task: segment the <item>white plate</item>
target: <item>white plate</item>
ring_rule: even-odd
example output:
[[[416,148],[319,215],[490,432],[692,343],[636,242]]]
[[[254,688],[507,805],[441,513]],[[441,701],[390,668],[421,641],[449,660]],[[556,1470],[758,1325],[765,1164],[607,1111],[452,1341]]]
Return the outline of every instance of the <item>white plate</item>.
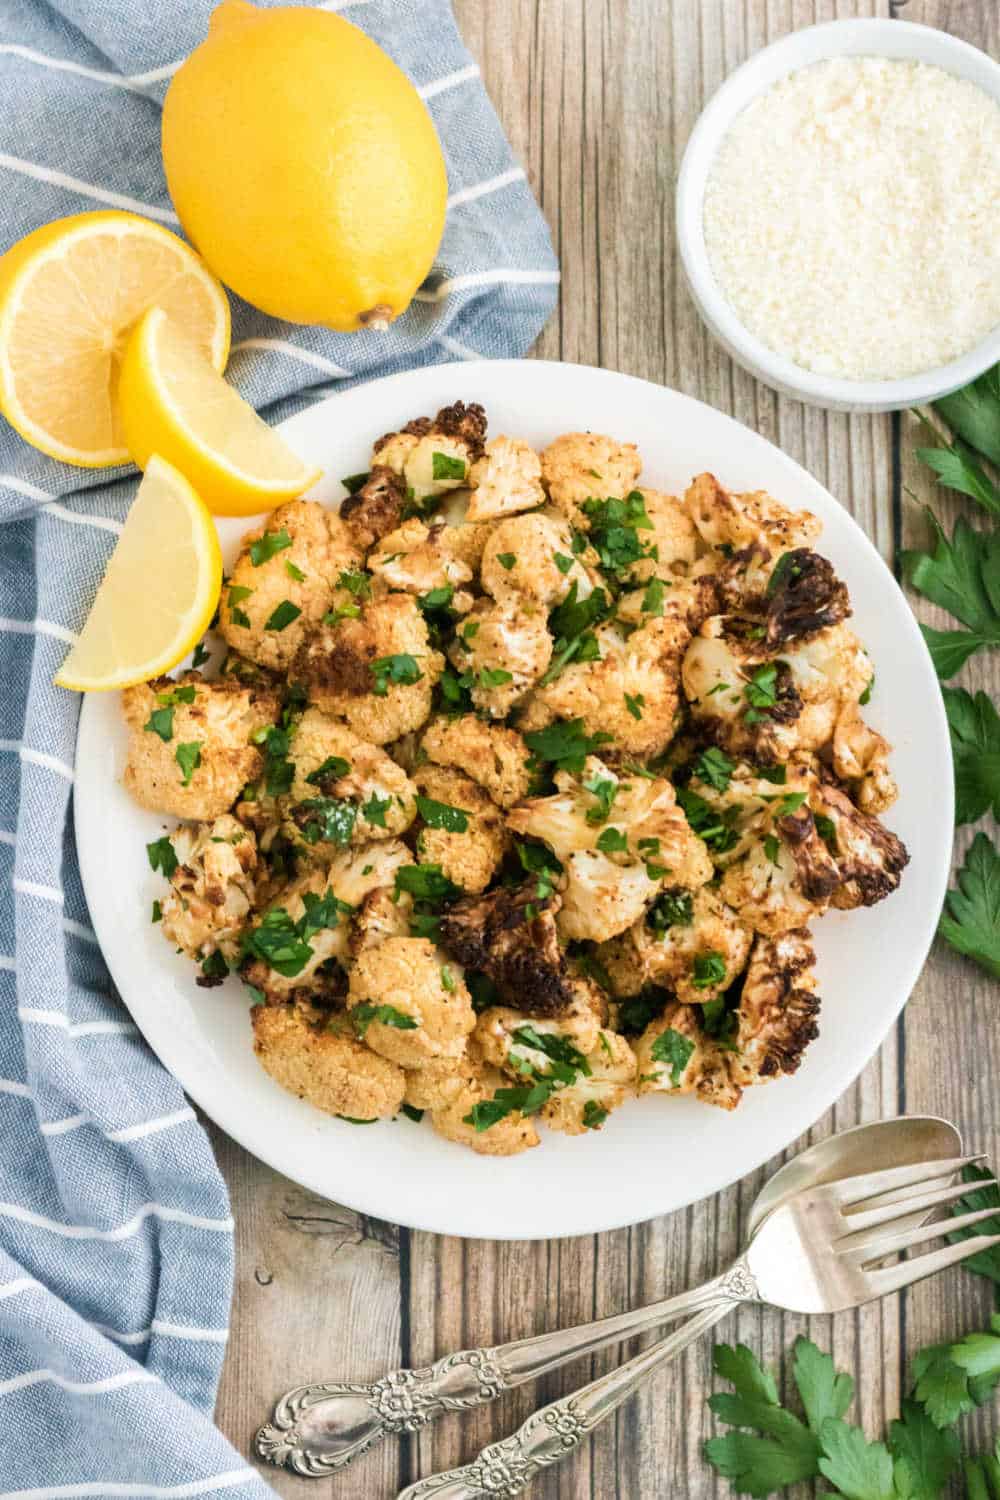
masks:
[[[512,361],[459,364],[409,372],[339,394],[289,420],[282,429],[296,450],[327,473],[314,494],[327,501],[340,495],[339,477],[363,469],[373,437],[458,398],[485,404],[492,432],[522,435],[540,447],[562,431],[591,428],[637,443],[645,461],[644,482],[675,492],[705,468],[736,490],[767,489],[787,503],[815,510],[826,525],[819,547],[849,584],[858,628],[879,673],[869,718],[893,740],[901,797],[887,820],[912,854],[900,893],[872,909],[827,915],[815,928],[822,1008],[821,1033],[795,1076],[750,1091],[733,1115],[686,1099],[646,1098],[619,1109],[603,1131],[576,1139],[545,1131],[541,1147],[514,1159],[482,1158],[405,1119],[359,1127],[326,1117],[278,1088],[253,1058],[245,992],[236,979],[210,991],[197,988],[189,961],[173,953],[149,918],[163,881],[149,870],[144,846],[171,824],[136,807],[120,785],[126,739],[117,695],[90,695],[83,705],[77,749],[76,833],[86,894],[94,926],[118,990],[152,1047],[194,1100],[247,1150],[311,1190],[366,1213],[416,1228],[464,1236],[525,1239],[592,1233],[660,1215],[723,1189],[795,1140],[845,1090],[878,1047],[913,987],[934,934],[946,884],[953,827],[951,761],[939,687],[912,614],[880,556],[845,510],[806,472],[761,437],[690,397],[612,372],[554,363]],[[231,560],[246,522],[222,521],[223,550]]]

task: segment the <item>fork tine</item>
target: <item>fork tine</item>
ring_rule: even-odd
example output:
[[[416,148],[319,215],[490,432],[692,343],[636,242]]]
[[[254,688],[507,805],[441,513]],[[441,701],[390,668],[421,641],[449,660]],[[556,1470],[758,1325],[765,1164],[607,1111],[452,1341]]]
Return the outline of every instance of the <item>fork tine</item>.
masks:
[[[884,1224],[894,1222],[915,1211],[927,1210],[959,1200],[973,1190],[996,1185],[996,1179],[978,1180],[974,1185],[963,1182],[922,1194],[909,1197],[879,1208],[844,1215],[844,1223],[849,1234],[853,1235]],[[1000,1218],[1000,1209],[992,1212]]]
[[[893,1230],[888,1225],[882,1233],[869,1236],[850,1236],[835,1246],[837,1254],[848,1255],[859,1264],[863,1265],[920,1244],[941,1238],[948,1234],[969,1228],[988,1219],[997,1219],[997,1210],[992,1208],[902,1230]]]
[[[890,1294],[951,1266],[957,1265],[977,1254],[1000,1245],[1000,1235],[976,1236],[905,1261],[893,1266],[865,1273],[870,1300]]]
[[[986,1157],[982,1153],[965,1157],[928,1161],[848,1178],[830,1184],[820,1191],[828,1192],[839,1207],[845,1208],[856,1203],[862,1203],[875,1196],[894,1189],[920,1185],[921,1183],[952,1175],[966,1167],[983,1161]],[[973,1191],[976,1184],[968,1184],[967,1191]]]

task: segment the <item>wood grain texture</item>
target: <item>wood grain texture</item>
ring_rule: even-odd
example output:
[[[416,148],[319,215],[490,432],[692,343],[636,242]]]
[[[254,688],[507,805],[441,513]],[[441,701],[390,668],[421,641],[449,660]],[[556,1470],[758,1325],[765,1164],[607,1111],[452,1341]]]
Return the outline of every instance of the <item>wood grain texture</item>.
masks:
[[[678,388],[730,413],[773,440],[816,475],[854,514],[888,559],[920,538],[919,508],[904,486],[948,516],[956,509],[913,464],[910,420],[827,414],[776,396],[733,365],[708,336],[686,296],[672,238],[673,182],[683,147],[700,108],[729,71],[760,46],[795,28],[838,17],[889,14],[889,0],[473,0],[454,0],[462,30],[548,218],[564,272],[560,306],[535,350],[542,357],[602,365]],[[400,1362],[418,1364],[455,1348],[509,1339],[618,1310],[711,1275],[734,1252],[753,1197],[775,1162],[709,1203],[618,1233],[544,1244],[469,1243],[391,1229],[305,1195],[217,1133],[216,1148],[231,1188],[238,1229],[238,1273],[231,1342],[218,1409],[219,1423],[242,1451],[275,1397],[292,1385],[321,1376],[367,1378]],[[906,1109],[948,1114],[982,1150],[998,1145],[996,994],[972,966],[936,951],[904,1019],[863,1074],[807,1139]],[[539,1500],[727,1495],[700,1456],[709,1431],[710,1349],[707,1343],[663,1372],[570,1463],[552,1471],[531,1491]],[[896,1413],[905,1383],[906,1349],[970,1326],[986,1309],[974,1279],[956,1277],[856,1315],[809,1320],[746,1312],[727,1329],[779,1366],[795,1332],[808,1329],[858,1380],[857,1418],[874,1434]],[[536,1406],[614,1364],[611,1353],[464,1417],[446,1419],[398,1450],[386,1446],[337,1480],[309,1482],[267,1472],[278,1493],[382,1500],[414,1477],[469,1459],[483,1444],[505,1435]],[[898,16],[948,29],[999,54],[1000,9],[993,0],[912,0],[892,7]],[[997,664],[978,659],[961,677],[972,685],[1000,688]]]

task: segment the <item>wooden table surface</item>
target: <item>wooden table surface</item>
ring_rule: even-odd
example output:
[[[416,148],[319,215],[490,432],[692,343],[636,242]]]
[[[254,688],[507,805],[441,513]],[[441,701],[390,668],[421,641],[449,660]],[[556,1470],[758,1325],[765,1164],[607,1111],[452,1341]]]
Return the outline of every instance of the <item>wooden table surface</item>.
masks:
[[[734,366],[705,332],[684,291],[672,231],[674,177],[687,136],[703,104],[728,73],[756,49],[793,29],[836,17],[894,15],[948,29],[1000,57],[1000,4],[993,0],[772,0],[456,0],[457,16],[511,140],[543,205],[563,267],[561,306],[536,346],[538,355],[621,370],[691,393],[763,433],[811,471],[849,508],[890,562],[899,547],[926,540],[918,502],[932,500],[949,525],[954,508],[911,459],[915,425],[911,417],[831,415],[777,396]],[[325,1378],[368,1379],[400,1365],[419,1365],[460,1347],[503,1341],[617,1311],[706,1278],[735,1251],[748,1207],[773,1163],[713,1200],[629,1230],[550,1243],[469,1243],[402,1230],[314,1197],[262,1165],[216,1131],[215,1146],[231,1190],[237,1227],[237,1289],[217,1420],[243,1453],[277,1396],[292,1385]],[[1000,1147],[998,993],[981,971],[937,946],[902,1020],[861,1076],[808,1138],[905,1111],[945,1114],[980,1151]],[[731,1493],[706,1465],[699,1450],[710,1429],[710,1341],[656,1378],[570,1462],[548,1472],[533,1495],[629,1500]],[[807,1320],[748,1310],[727,1327],[776,1366],[799,1331],[807,1331],[857,1378],[856,1420],[880,1437],[907,1387],[907,1360],[918,1346],[985,1325],[988,1297],[979,1279],[956,1274],[855,1314]],[[279,1495],[387,1500],[414,1478],[470,1459],[483,1444],[507,1434],[537,1406],[611,1366],[613,1351],[463,1417],[449,1417],[402,1446],[386,1443],[337,1479],[310,1481],[267,1470]],[[1000,695],[1000,671],[981,654],[959,680]],[[918,603],[918,614],[934,622],[935,611]]]

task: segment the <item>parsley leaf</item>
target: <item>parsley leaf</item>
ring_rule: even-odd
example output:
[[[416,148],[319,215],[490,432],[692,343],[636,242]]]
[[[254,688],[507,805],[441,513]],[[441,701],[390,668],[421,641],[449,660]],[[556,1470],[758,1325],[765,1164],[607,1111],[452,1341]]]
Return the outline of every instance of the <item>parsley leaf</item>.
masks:
[[[692,984],[697,989],[713,987],[723,982],[726,978],[727,968],[724,956],[715,949],[695,956],[692,966]]]
[[[484,666],[478,671],[476,679],[480,687],[485,690],[491,690],[513,681],[513,674],[508,670],[501,668],[492,669]]]
[[[934,403],[936,409],[959,437],[995,464],[1000,464],[1000,374],[995,366],[968,385]]]
[[[646,918],[647,924],[655,931],[664,932],[673,926],[691,926],[693,921],[693,897],[691,891],[681,890],[668,890],[659,895],[649,908]]]
[[[668,1027],[653,1042],[650,1053],[652,1059],[656,1062],[665,1064],[671,1071],[671,1082],[673,1087],[679,1087],[684,1072],[695,1049],[695,1043],[673,1028]]]
[[[568,574],[573,567],[574,561],[573,557],[558,552],[554,554],[553,561],[560,572],[564,575]]]
[[[763,664],[755,669],[744,687],[744,695],[751,707],[758,710],[773,707],[777,700],[777,665],[772,662]]]
[[[496,559],[506,571],[511,571],[517,563],[516,555],[512,553],[497,553]]]
[[[266,532],[250,546],[250,558],[254,567],[258,567],[269,560],[281,551],[289,548],[292,544],[292,540],[287,530],[283,527],[275,532]]]
[[[641,693],[633,695],[626,692],[624,695],[624,699],[627,711],[637,720],[641,720],[643,716],[643,710],[645,703],[645,696]]]
[[[295,581],[300,582],[305,581],[306,574],[295,564],[289,560],[286,560],[284,565],[287,575]]]
[[[953,1240],[965,1239],[975,1235],[1000,1233],[1000,1190],[992,1186],[977,1186],[991,1175],[978,1167],[972,1166],[963,1170],[963,1177],[970,1185],[970,1191],[952,1210],[955,1215],[974,1210],[993,1208],[997,1210],[997,1217],[952,1235]],[[1000,1251],[995,1247],[976,1254],[964,1263],[967,1269],[985,1277],[1000,1287]]]
[[[149,719],[143,727],[145,731],[157,734],[165,744],[173,738],[173,720],[174,712],[173,707],[160,707],[152,711]]]
[[[529,750],[541,761],[554,763],[571,774],[579,774],[583,769],[586,757],[601,745],[610,741],[612,737],[602,732],[592,735],[586,735],[583,718],[556,722],[543,729],[526,733],[524,738]]]
[[[192,659],[192,668],[197,669],[210,659],[210,652],[205,647],[203,642],[199,642],[195,647]]]
[[[655,618],[663,616],[664,608],[665,582],[657,577],[653,577],[646,586],[643,597],[641,608],[641,612],[650,615]]]
[[[373,692],[375,696],[386,696],[390,684],[412,685],[421,680],[423,675],[414,656],[408,653],[401,653],[377,658],[369,664],[374,680]]]
[[[367,802],[363,804],[362,811],[365,820],[372,826],[387,827],[386,814],[391,805],[392,800],[390,797],[380,798],[374,790],[373,790]]]
[[[169,879],[177,868],[179,863],[172,843],[169,837],[165,836],[146,845],[147,855],[150,866],[153,871],[160,870],[165,877]]]
[[[255,732],[251,737],[252,742],[264,746],[264,775],[266,792],[272,796],[281,796],[289,793],[294,777],[294,764],[288,757],[290,734],[288,729],[275,726],[268,726]]]
[[[653,527],[646,511],[644,499],[639,491],[633,490],[625,498],[587,499],[583,507],[591,522],[589,541],[598,553],[601,567],[608,573],[620,575],[639,559],[658,556],[655,546],[644,544],[637,533],[641,530],[653,531]]]
[[[627,836],[621,829],[614,827],[606,827],[596,841],[596,848],[604,854],[619,853],[627,852],[628,846]]]
[[[957,888],[948,891],[945,901],[945,911],[940,920],[939,933],[950,946],[979,964],[994,977],[1000,979],[1000,854],[985,833],[980,832],[975,838],[957,875]]]
[[[368,471],[347,476],[341,479],[341,483],[348,493],[352,495],[356,493],[362,488],[370,476]]]
[[[1000,491],[977,463],[971,450],[957,438],[950,447],[920,448],[916,450],[916,456],[933,470],[944,487],[967,495],[992,514],[1000,516]]]
[[[842,1421],[828,1419],[821,1430],[823,1454],[818,1460],[818,1470],[849,1500],[901,1500],[894,1482],[894,1468],[891,1454],[884,1444],[867,1440],[861,1430]]]
[[[564,600],[548,616],[548,627],[554,639],[552,661],[539,682],[543,686],[555,679],[572,660],[599,660],[599,645],[592,628],[605,620],[612,610],[605,589],[596,588],[583,600],[578,600],[578,583],[574,580]]]
[[[265,623],[265,630],[282,631],[301,615],[301,609],[286,598],[278,604]]]
[[[906,580],[923,595],[955,616],[967,629],[963,631],[939,631],[926,626],[920,627],[940,678],[951,678],[972,654],[980,648],[1000,646],[1000,532],[979,533],[963,519],[957,520],[950,543],[932,511],[925,511],[934,534],[935,548],[932,554],[911,550],[900,554]]]
[[[446,584],[432,589],[417,598],[418,607],[425,613],[431,613],[445,609],[449,606],[454,595],[454,585]]]
[[[586,820],[588,824],[596,825],[606,821],[609,816],[619,788],[618,783],[610,779],[597,776],[583,783],[584,789],[593,795],[597,805],[587,809]]]
[[[175,751],[175,759],[182,772],[182,787],[189,786],[194,772],[201,765],[201,742],[186,742],[178,745]]]
[[[583,1126],[587,1129],[597,1129],[601,1127],[608,1117],[609,1111],[600,1105],[596,1100],[590,1099],[585,1102],[582,1117]]]
[[[393,1029],[404,1030],[417,1029],[418,1023],[414,1017],[388,1004],[376,1004],[364,1002],[350,1010],[350,1019],[359,1039],[363,1039],[370,1025],[375,1022]]]
[[[320,797],[306,800],[296,805],[293,816],[302,833],[303,840],[311,846],[319,842],[327,842],[343,847],[349,843],[354,829],[358,810],[354,803],[329,797]]]
[[[950,730],[954,762],[956,804],[955,821],[957,825],[976,821],[991,808],[996,819],[1000,820],[1000,716],[986,692],[979,692],[973,697],[963,689],[943,687],[942,691]]]
[[[728,788],[735,766],[733,761],[720,749],[713,746],[701,752],[694,765],[692,774],[718,791],[723,792]]]
[[[567,1037],[557,1034],[541,1033],[529,1024],[522,1024],[513,1034],[514,1043],[542,1053],[551,1063],[561,1065],[574,1073],[581,1073],[585,1076],[591,1076],[591,1070],[586,1058]],[[568,1077],[560,1081],[571,1082]]]
[[[339,573],[337,587],[346,589],[354,598],[363,600],[371,597],[372,589],[372,581],[370,575],[362,570],[346,570]]]
[[[465,478],[467,466],[465,460],[435,450],[432,454],[432,477],[434,481],[451,480],[461,480]]]
[[[405,891],[416,899],[430,901],[438,901],[453,898],[459,894],[459,888],[447,877],[443,875],[440,864],[417,864],[400,867],[395,873],[395,895]]]
[[[467,832],[469,824],[468,812],[417,793],[415,800],[418,812],[425,823],[432,828],[458,834]]]
[[[761,1498],[796,1482],[813,1478],[817,1473],[821,1446],[814,1430],[780,1404],[774,1379],[744,1344],[734,1348],[724,1344],[713,1349],[713,1364],[717,1373],[732,1384],[734,1391],[710,1396],[709,1407],[718,1418],[738,1430],[710,1439],[705,1446],[705,1455],[718,1472],[732,1481],[737,1491]],[[849,1381],[845,1399],[843,1386],[837,1389],[845,1410],[851,1394]],[[800,1338],[796,1343],[796,1382],[799,1378],[798,1347],[808,1341]]]
[[[351,768],[349,763],[345,758],[333,755],[325,758],[322,763],[318,766],[304,778],[307,783],[322,786],[335,782],[348,774]]]

